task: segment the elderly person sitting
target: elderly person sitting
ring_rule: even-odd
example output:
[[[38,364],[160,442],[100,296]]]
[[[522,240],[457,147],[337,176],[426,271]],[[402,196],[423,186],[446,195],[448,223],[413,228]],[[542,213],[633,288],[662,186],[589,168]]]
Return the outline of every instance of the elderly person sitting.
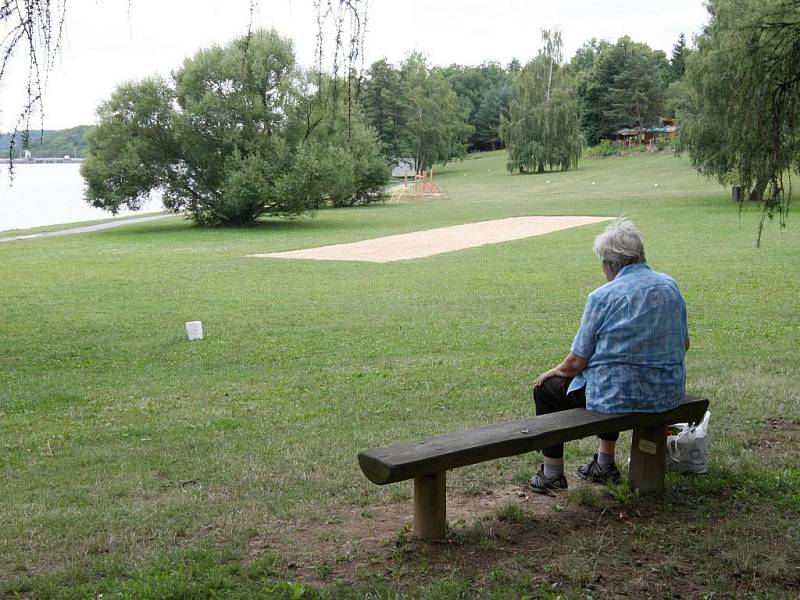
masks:
[[[603,413],[664,412],[683,402],[685,388],[684,356],[689,347],[686,306],[677,284],[667,275],[653,271],[646,263],[642,234],[630,220],[620,219],[611,224],[594,241],[594,251],[600,260],[608,283],[589,294],[580,326],[568,355],[559,365],[540,375],[535,382],[534,395],[537,415],[581,407]],[[600,435],[599,451],[590,463],[579,467],[576,474],[583,479],[603,484],[620,482],[620,474],[615,462],[614,452],[619,433]],[[562,444],[543,449],[544,463],[530,481],[531,490],[540,494],[566,488]]]

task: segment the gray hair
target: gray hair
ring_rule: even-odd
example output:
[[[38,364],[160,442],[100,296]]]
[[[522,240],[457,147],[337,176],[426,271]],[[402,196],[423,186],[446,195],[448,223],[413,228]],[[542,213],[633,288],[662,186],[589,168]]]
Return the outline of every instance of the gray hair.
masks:
[[[632,221],[626,218],[619,218],[607,226],[603,233],[597,236],[594,242],[594,251],[598,258],[609,265],[615,273],[619,271],[626,266],[645,262],[644,240],[642,234]]]

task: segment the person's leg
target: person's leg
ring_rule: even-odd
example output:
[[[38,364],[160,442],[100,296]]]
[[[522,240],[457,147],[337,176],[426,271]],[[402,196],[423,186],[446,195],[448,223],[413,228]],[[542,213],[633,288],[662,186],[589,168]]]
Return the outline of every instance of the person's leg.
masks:
[[[572,379],[570,378],[554,377],[547,380],[540,386],[534,386],[534,397],[537,416],[585,406],[585,397],[583,388],[579,389],[568,395],[567,392]],[[563,465],[563,443],[555,446],[547,447],[542,450],[545,465]]]
[[[615,447],[619,436],[618,432],[614,434],[603,434],[599,436],[600,438],[598,450],[597,461],[601,466],[615,464]]]
[[[567,395],[567,392],[571,379],[567,378],[554,377],[546,381],[540,386],[534,387],[534,397],[537,415],[542,415],[574,408],[585,406],[585,398],[582,389]],[[563,444],[542,449],[543,457],[542,469],[532,477],[530,484],[531,490],[542,493],[550,489],[565,489],[567,485],[564,475]]]

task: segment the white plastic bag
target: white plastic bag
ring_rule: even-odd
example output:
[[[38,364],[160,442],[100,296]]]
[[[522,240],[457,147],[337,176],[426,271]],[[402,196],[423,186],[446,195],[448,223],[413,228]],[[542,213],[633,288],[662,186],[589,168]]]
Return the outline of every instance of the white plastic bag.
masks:
[[[707,472],[708,427],[711,413],[707,410],[703,419],[698,425],[691,426],[687,423],[676,424],[681,430],[675,435],[669,435],[667,439],[668,458],[668,469],[684,473],[703,474]]]

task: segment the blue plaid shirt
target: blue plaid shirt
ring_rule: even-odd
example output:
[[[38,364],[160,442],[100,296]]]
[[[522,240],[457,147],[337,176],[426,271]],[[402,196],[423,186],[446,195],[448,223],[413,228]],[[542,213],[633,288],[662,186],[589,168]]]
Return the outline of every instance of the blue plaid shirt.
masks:
[[[571,353],[588,360],[587,367],[570,383],[569,392],[585,386],[587,409],[606,413],[666,411],[681,403],[685,392],[685,341],[688,337],[687,314],[684,300],[676,283],[671,277],[654,271],[644,263],[625,266],[613,280],[589,294],[580,326],[572,345]]]

